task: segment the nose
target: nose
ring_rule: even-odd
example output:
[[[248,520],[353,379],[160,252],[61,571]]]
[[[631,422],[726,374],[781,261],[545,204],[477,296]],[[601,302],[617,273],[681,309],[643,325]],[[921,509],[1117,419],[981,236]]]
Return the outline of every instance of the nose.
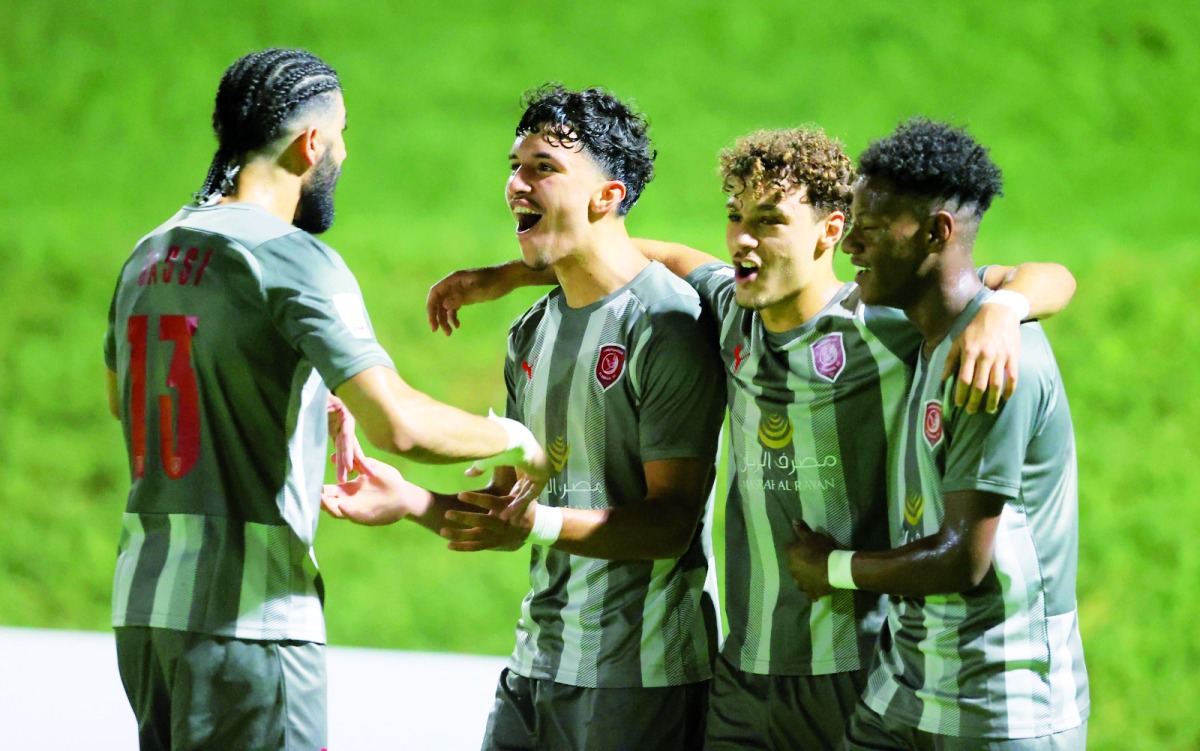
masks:
[[[519,168],[511,172],[506,185],[506,193],[510,199],[520,195],[530,192],[530,187],[526,180],[523,168]]]

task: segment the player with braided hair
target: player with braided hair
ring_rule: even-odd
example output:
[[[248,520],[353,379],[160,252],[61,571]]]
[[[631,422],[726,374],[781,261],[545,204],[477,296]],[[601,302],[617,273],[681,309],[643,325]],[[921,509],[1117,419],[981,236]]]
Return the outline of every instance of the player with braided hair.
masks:
[[[333,194],[344,158],[345,107],[337,74],[318,57],[302,50],[272,49],[246,55],[224,72],[212,119],[219,145],[197,199],[141,240],[119,273],[105,343],[110,410],[123,422],[131,479],[114,579],[113,614],[120,673],[138,724],[142,749],[323,749],[327,744],[322,580],[312,553],[328,434],[334,434],[339,478],[366,467],[346,406],[352,408],[370,440],[384,450],[434,464],[478,459],[476,471],[502,463],[524,474],[523,485],[536,494],[547,476],[547,459],[529,430],[512,420],[478,418],[437,402],[405,384],[376,339],[355,278],[337,252],[314,237],[333,222]]]

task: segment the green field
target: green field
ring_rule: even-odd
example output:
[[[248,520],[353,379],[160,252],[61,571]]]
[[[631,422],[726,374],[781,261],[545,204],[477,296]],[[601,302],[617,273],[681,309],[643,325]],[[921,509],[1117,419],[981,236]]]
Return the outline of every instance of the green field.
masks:
[[[0,32],[0,118],[7,136],[0,207],[7,218],[0,249],[7,270],[0,285],[0,623],[103,630],[108,627],[110,577],[127,478],[119,426],[105,413],[101,344],[114,277],[132,245],[198,189],[215,145],[209,127],[212,99],[223,68],[250,48],[308,46],[339,69],[347,96],[349,157],[338,193],[339,220],[327,237],[358,273],[377,331],[406,380],[437,397],[477,412],[504,404],[501,371],[506,327],[535,293],[464,313],[464,329],[450,339],[428,333],[422,314],[427,287],[451,269],[505,260],[518,253],[502,191],[521,90],[553,78],[572,86],[603,84],[647,111],[659,149],[658,176],[628,220],[634,234],[681,241],[723,255],[723,210],[714,154],[735,136],[755,128],[817,122],[858,150],[908,116],[921,114],[969,125],[1005,171],[1007,193],[987,215],[977,261],[1059,260],[1074,270],[1080,289],[1070,310],[1047,324],[1072,401],[1079,451],[1081,527],[1079,601],[1092,690],[1091,749],[1199,749],[1200,583],[1200,392],[1194,349],[1200,341],[1198,230],[1200,111],[1200,7],[1192,2],[835,3],[683,0],[580,4],[252,2],[239,14],[219,4],[10,2]],[[364,530],[325,519],[316,546],[327,581],[330,643],[506,654],[526,576],[523,555],[455,555],[415,526]],[[411,468],[410,477],[444,490],[464,487],[455,468]]]

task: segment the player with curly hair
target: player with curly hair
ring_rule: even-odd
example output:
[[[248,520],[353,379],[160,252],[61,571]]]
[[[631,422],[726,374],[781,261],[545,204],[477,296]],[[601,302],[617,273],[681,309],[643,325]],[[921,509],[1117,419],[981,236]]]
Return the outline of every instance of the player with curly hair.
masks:
[[[718,156],[728,215],[726,241],[732,264],[682,245],[639,240],[638,247],[693,285],[717,320],[730,417],[729,490],[726,517],[726,607],[730,629],[715,670],[706,737],[706,749],[837,748],[864,679],[886,605],[878,594],[844,592],[812,601],[792,583],[788,546],[795,538],[794,524],[802,519],[845,543],[868,548],[888,546],[885,462],[920,345],[920,335],[898,310],[865,306],[856,284],[838,281],[831,261],[846,224],[856,174],[841,144],[815,127],[759,131],[742,138]],[[432,325],[451,331],[460,305],[496,297],[519,284],[546,283],[545,276],[511,265],[451,274],[431,290],[428,307]],[[1039,301],[1039,312],[1048,313],[1066,304],[1059,279],[1071,277],[1062,267],[1031,265],[1018,270],[993,268],[987,274],[989,284],[1009,283]],[[987,317],[964,338],[969,363],[976,347],[993,346],[996,330],[1009,334],[1019,323],[1010,310],[991,304]],[[1002,355],[969,397],[974,409],[1004,365]]]
[[[854,226],[843,245],[861,271],[856,276],[864,302],[901,308],[925,340],[906,399],[889,474],[890,551],[870,551],[803,528],[792,551],[797,583],[816,599],[853,591],[891,595],[866,693],[855,710],[847,735],[847,748],[1066,750],[1085,748],[1089,697],[1075,597],[1078,539],[1078,500],[1073,428],[1063,384],[1047,338],[1036,320],[1020,325],[1020,387],[996,413],[969,413],[955,404],[939,376],[955,338],[998,296],[978,280],[971,251],[983,216],[1001,189],[1001,173],[986,151],[964,129],[917,118],[901,125],[891,136],[872,143],[863,154],[853,201]]]
[[[528,93],[511,152],[506,196],[515,220],[523,267],[542,270],[560,284],[512,324],[505,367],[508,416],[523,423],[547,446],[555,474],[538,500],[525,507],[508,499],[517,477],[501,468],[482,492],[442,497],[408,484],[386,464],[374,473],[389,480],[385,488],[363,481],[329,489],[329,501],[339,514],[363,523],[389,522],[407,516],[450,539],[454,550],[516,549],[530,542],[530,591],[522,604],[515,650],[500,678],[483,745],[485,749],[690,750],[702,743],[706,703],[719,630],[711,545],[711,495],[717,439],[723,412],[721,377],[711,332],[695,290],[637,250],[625,229],[625,217],[653,175],[653,152],[643,116],[598,87],[575,92],[553,84]]]

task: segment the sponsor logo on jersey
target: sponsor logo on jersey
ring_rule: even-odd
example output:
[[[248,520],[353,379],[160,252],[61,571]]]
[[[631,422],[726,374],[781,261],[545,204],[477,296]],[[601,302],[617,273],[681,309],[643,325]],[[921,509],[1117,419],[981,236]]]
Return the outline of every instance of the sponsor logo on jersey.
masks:
[[[918,494],[914,494],[906,500],[904,508],[904,517],[907,524],[912,527],[918,527],[923,517],[924,504],[924,500],[922,496]]]
[[[810,346],[810,352],[813,368],[816,374],[828,382],[834,382],[845,368],[846,358],[842,335],[840,332],[830,334],[822,338]]]
[[[782,449],[791,443],[793,432],[793,427],[786,415],[780,414],[770,415],[764,414],[760,420],[758,435],[760,443],[766,448],[776,450]]]
[[[596,378],[602,389],[607,390],[620,379],[625,369],[626,351],[622,345],[612,344],[607,344],[600,347],[595,373]]]
[[[570,446],[564,436],[559,436],[547,445],[547,450],[551,463],[552,468],[555,474],[560,473],[564,468],[570,455]]]
[[[735,349],[733,354],[734,358],[733,372],[735,375],[744,361],[749,355],[749,347],[743,343],[739,343]],[[747,353],[743,354],[743,349],[745,347]]]
[[[924,438],[931,448],[935,448],[941,441],[943,436],[943,415],[941,402],[937,400],[930,400],[925,403],[923,426]]]

